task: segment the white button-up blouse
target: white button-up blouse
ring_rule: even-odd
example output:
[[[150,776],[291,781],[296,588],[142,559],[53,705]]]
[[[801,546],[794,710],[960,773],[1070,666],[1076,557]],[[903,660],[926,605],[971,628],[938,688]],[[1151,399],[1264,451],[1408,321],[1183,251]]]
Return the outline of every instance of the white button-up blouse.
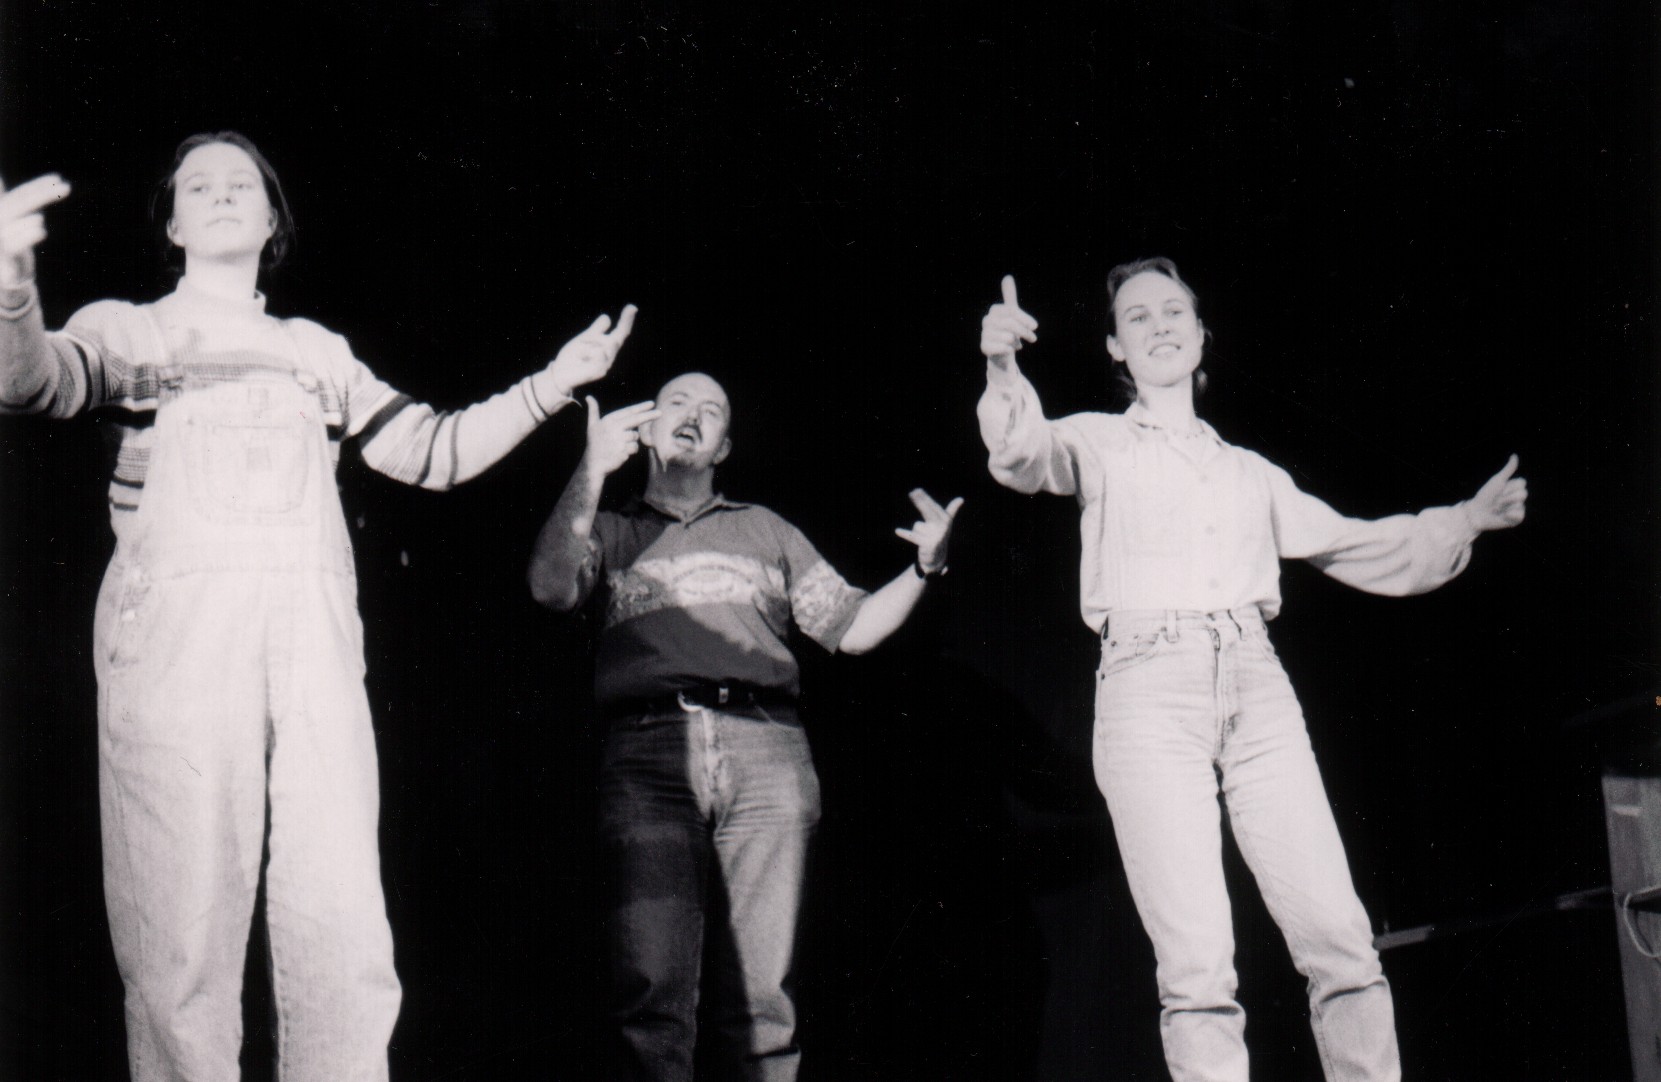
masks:
[[[1305,559],[1338,580],[1371,593],[1396,596],[1427,592],[1452,579],[1465,568],[1476,532],[1460,504],[1374,520],[1347,518],[1297,487],[1286,471],[1255,453],[1224,442],[1208,424],[1193,436],[1170,433],[1139,402],[1122,414],[1080,413],[1052,421],[1045,418],[1035,389],[1012,363],[1008,371],[988,362],[988,385],[976,408],[992,474],[1001,484],[1024,493],[1044,492],[1076,496],[1081,506],[1081,611],[1086,624],[1099,633],[1110,612],[1154,609],[1212,612],[1255,605],[1270,619],[1281,608],[1278,559]]]

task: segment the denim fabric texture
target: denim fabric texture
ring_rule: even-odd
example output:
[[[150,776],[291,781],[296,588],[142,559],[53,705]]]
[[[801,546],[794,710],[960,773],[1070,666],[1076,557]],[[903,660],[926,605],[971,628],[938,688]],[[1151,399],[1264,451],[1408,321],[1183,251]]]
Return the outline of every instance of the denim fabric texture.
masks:
[[[105,577],[95,616],[95,659],[100,687],[100,783],[106,899],[116,960],[124,982],[131,1077],[137,1082],[221,1082],[239,1077],[244,957],[266,845],[266,899],[279,1077],[284,1082],[377,1082],[388,1077],[386,1051],[401,999],[380,880],[377,832],[379,798],[374,736],[363,684],[363,649],[351,552],[333,477],[328,441],[304,373],[276,371],[269,377],[208,386],[179,383],[158,411],[143,500]]]
[[[1247,1082],[1244,1012],[1237,1000],[1232,921],[1223,873],[1221,797],[1230,829],[1299,970],[1308,980],[1312,1029],[1328,1082],[1386,1082],[1400,1077],[1392,1000],[1310,745],[1301,709],[1270,642],[1263,619],[1255,608],[1211,614],[1149,611],[1110,614],[1098,677],[1093,756],[1096,777],[1107,804],[1135,903],[1155,951],[1163,1044],[1173,1082]]]
[[[615,1079],[689,1082],[693,1076],[701,987],[710,998],[702,1012],[715,1031],[704,1035],[721,1067],[718,1077],[760,1082],[795,1080],[799,1062],[791,978],[808,850],[820,813],[819,786],[807,740],[794,712],[750,707],[735,713],[691,706],[614,719],[605,742],[600,783],[600,830],[606,880],[606,932],[611,961],[611,1012],[617,1035]],[[715,971],[704,974],[706,957]]]

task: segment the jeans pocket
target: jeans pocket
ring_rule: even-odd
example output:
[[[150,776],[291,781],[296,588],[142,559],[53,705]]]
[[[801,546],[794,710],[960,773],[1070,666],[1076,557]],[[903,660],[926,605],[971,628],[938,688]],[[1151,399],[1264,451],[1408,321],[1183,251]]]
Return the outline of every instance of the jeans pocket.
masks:
[[[1266,627],[1261,625],[1251,625],[1245,632],[1244,637],[1264,659],[1278,665],[1280,660],[1271,640]]]
[[[1163,630],[1154,630],[1124,634],[1110,633],[1103,643],[1101,663],[1098,672],[1098,679],[1102,680],[1137,666],[1152,658],[1165,640]]]

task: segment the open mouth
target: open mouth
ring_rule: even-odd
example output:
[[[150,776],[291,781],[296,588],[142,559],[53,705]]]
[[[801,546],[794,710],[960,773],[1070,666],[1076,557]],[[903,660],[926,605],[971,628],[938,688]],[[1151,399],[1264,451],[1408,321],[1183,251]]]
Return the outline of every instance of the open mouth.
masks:
[[[672,434],[672,439],[678,444],[684,447],[691,448],[696,447],[701,439],[701,428],[696,422],[688,422],[676,428]]]

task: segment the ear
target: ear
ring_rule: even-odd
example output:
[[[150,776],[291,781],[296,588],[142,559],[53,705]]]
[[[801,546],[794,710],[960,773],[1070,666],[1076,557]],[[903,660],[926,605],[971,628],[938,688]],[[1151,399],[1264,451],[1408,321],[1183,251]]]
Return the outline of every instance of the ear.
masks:
[[[652,432],[652,425],[650,423],[640,426],[636,429],[641,445],[648,448],[655,448],[655,441]]]
[[[276,210],[273,208],[269,210],[268,217],[267,240],[274,236],[278,223],[278,215]]]
[[[1109,334],[1106,339],[1106,347],[1111,357],[1115,362],[1124,363],[1127,359],[1124,351],[1117,340],[1116,336]]]
[[[166,234],[170,242],[176,246],[180,246],[177,236],[177,226],[176,219],[170,217],[167,222],[166,227]]]
[[[712,465],[718,465],[725,461],[731,450],[731,442],[730,437],[724,439],[720,448],[712,460]]]

